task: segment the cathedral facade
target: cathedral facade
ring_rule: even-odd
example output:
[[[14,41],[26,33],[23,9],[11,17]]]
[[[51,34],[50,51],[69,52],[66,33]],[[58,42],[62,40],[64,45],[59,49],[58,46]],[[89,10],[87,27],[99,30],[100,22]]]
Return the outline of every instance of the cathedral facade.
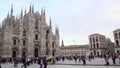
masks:
[[[49,26],[46,22],[45,10],[42,9],[40,14],[37,10],[37,12],[34,12],[34,6],[31,6],[30,4],[29,10],[27,13],[25,9],[24,13],[22,9],[21,8],[21,12],[19,17],[15,17],[13,14],[13,5],[11,8],[10,14],[8,13],[7,17],[3,20],[2,25],[0,28],[0,56],[8,58],[6,57],[16,57],[14,56],[23,57],[37,57],[49,55],[53,55],[54,56],[59,55],[59,29],[56,25],[55,32],[52,31],[52,27],[51,20],[50,18],[49,24]]]

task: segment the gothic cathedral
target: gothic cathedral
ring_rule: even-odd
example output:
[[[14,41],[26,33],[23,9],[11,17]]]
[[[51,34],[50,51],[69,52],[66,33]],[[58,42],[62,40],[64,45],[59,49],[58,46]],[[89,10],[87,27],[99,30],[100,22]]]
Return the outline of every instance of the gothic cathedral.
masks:
[[[46,10],[42,9],[40,14],[38,11],[34,12],[34,6],[31,6],[30,4],[29,10],[28,12],[24,11],[24,14],[22,9],[21,8],[21,12],[19,16],[20,17],[15,17],[13,14],[13,5],[11,8],[10,14],[8,13],[7,17],[3,20],[2,25],[0,28],[0,56],[5,57],[5,58],[18,56],[19,57],[37,57],[49,55],[53,55],[54,56],[59,55],[59,29],[56,25],[55,32],[52,32],[52,27],[51,18],[49,21],[49,25],[47,25],[46,20],[45,11]]]

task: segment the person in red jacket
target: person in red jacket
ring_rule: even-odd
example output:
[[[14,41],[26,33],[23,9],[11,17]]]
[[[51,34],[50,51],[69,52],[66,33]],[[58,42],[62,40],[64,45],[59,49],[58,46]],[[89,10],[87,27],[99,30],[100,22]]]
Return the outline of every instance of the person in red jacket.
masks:
[[[116,60],[115,62],[116,58],[116,55],[114,54],[112,54],[112,58],[113,64],[116,64]]]

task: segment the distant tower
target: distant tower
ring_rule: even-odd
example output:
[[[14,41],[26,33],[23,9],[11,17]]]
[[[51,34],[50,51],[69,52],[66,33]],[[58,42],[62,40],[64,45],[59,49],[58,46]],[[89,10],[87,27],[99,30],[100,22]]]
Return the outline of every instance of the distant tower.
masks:
[[[44,11],[42,7],[41,12],[41,22],[44,22],[42,23],[46,22],[45,9]]]
[[[64,41],[62,39],[62,45],[60,46],[64,47]]]
[[[56,49],[56,53],[54,54],[59,55],[60,54],[59,49],[60,51],[59,46],[59,30],[57,26],[56,25],[55,32],[55,41]]]
[[[9,18],[9,13],[8,11],[7,18]]]
[[[23,8],[21,8],[21,19],[23,16]]]
[[[29,12],[30,14],[32,11],[31,5],[30,3]]]
[[[34,13],[34,5],[33,3],[32,9],[32,13]]]
[[[12,3],[11,10],[11,17],[13,14],[13,5]]]
[[[24,11],[24,15],[26,15],[26,8]]]
[[[55,32],[56,40],[57,40],[59,44],[59,29],[56,25]]]
[[[45,14],[43,12],[43,7],[41,10],[41,15]]]
[[[51,19],[50,17],[49,23],[49,27],[52,31],[52,26]]]

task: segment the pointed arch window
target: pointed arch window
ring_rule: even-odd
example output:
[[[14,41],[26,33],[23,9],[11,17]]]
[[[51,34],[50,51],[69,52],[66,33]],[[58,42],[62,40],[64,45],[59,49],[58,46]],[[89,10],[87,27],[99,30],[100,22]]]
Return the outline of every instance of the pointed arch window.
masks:
[[[35,23],[35,29],[38,29],[38,20],[36,20]]]
[[[26,44],[26,40],[23,40],[23,46],[27,45]]]
[[[23,36],[26,36],[26,30],[23,30]]]
[[[46,30],[46,39],[48,39],[49,30],[50,29]]]
[[[13,39],[13,45],[16,45],[16,41],[17,43],[16,39]]]
[[[35,34],[35,40],[38,40],[38,34]]]

